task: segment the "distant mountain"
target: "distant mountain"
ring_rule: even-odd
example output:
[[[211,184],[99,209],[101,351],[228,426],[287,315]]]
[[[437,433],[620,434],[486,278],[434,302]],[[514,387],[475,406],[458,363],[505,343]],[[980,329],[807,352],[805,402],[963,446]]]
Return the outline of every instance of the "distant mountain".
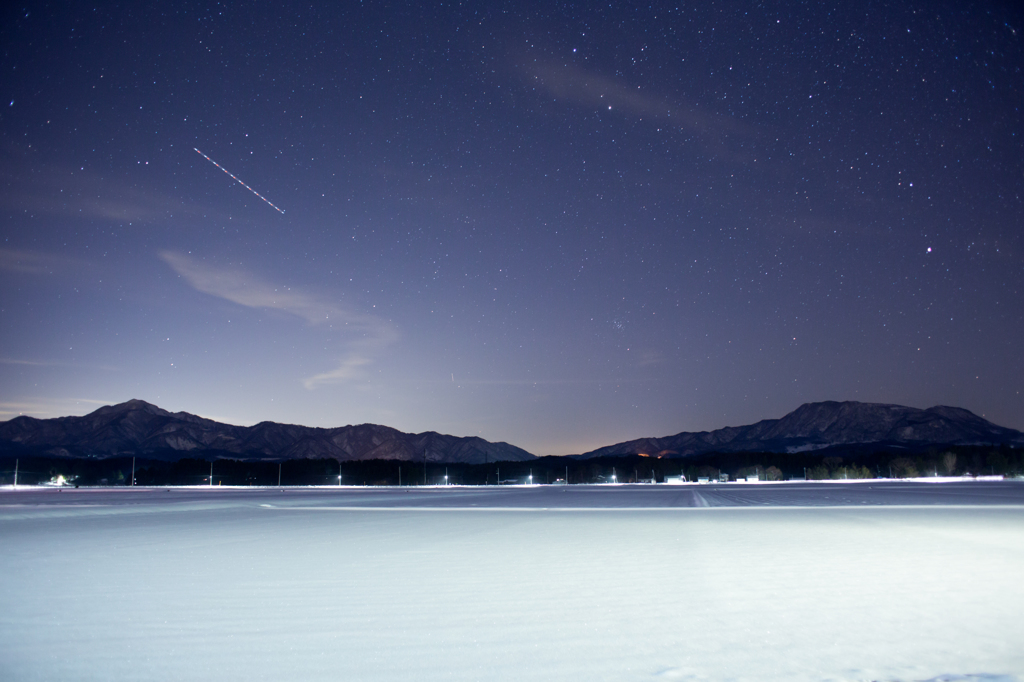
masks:
[[[1009,443],[1024,444],[1024,433],[996,425],[964,409],[939,405],[925,410],[897,405],[828,401],[805,404],[780,419],[763,420],[751,425],[699,432],[685,432],[662,438],[645,438],[607,446],[575,457],[583,459],[597,457],[641,454],[665,457],[680,457],[715,452],[762,451],[779,452],[798,452],[845,445],[877,445],[916,449],[927,445]]]
[[[224,457],[255,460],[277,460],[303,458],[330,458],[344,461],[378,459],[414,461],[475,463],[532,460],[535,456],[506,442],[492,443],[477,437],[459,437],[434,433],[407,434],[386,426],[367,424],[327,429],[263,422],[251,427],[228,425],[183,412],[172,413],[141,400],[131,400],[125,403],[103,407],[85,416],[38,419],[24,416],[0,423],[0,454],[30,453],[74,457],[101,458],[116,456],[135,456],[171,460],[187,457]]]
[[[370,424],[325,429],[265,422],[249,427],[228,425],[183,412],[171,413],[139,399],[104,407],[84,416],[47,419],[20,417],[0,423],[0,456],[31,454],[81,458],[131,456],[172,461],[183,457],[270,460],[329,458],[343,461],[379,459],[442,463],[474,463],[533,460],[535,456],[508,443],[492,443],[477,437],[459,437],[431,432],[410,435],[389,427]],[[939,406],[924,410],[896,405],[833,401],[805,404],[780,419],[763,420],[751,425],[656,438],[645,438],[603,447],[574,457],[583,459],[640,454],[664,457],[683,457],[713,452],[769,451],[774,452],[801,452],[841,446],[878,446],[913,450],[935,445],[1008,443],[1024,445],[1024,433],[996,425],[962,408]]]

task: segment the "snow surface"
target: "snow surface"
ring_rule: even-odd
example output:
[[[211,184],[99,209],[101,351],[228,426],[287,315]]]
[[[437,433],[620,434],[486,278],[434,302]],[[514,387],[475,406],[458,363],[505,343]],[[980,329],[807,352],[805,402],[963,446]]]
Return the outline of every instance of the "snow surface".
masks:
[[[1024,483],[657,486],[369,489],[23,489],[0,491],[0,680],[6,680],[925,680],[1018,680],[1024,670]]]

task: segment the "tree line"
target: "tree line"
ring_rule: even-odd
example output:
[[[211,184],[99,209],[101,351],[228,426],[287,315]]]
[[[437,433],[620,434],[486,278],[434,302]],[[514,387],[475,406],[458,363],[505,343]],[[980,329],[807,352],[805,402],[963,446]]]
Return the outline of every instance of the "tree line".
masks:
[[[954,446],[913,453],[851,448],[799,453],[767,453],[761,452],[717,453],[681,458],[658,458],[633,455],[582,460],[565,457],[545,457],[526,462],[501,462],[484,464],[430,463],[389,460],[342,461],[330,459],[304,459],[281,461],[247,461],[228,457],[186,458],[170,461],[125,457],[98,459],[72,459],[35,455],[0,459],[0,484],[13,484],[17,460],[18,484],[33,485],[62,482],[68,485],[101,486],[165,486],[194,485],[267,486],[350,485],[383,486],[408,485],[444,485],[575,484],[664,482],[667,477],[683,476],[687,481],[727,479],[733,481],[755,476],[758,480],[900,478],[927,476],[991,475],[1024,476],[1024,448],[1005,446]]]

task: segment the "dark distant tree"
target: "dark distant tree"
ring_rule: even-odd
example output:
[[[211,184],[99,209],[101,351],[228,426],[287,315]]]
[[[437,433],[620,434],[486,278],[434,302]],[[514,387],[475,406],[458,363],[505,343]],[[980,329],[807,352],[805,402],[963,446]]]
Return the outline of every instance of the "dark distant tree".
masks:
[[[769,466],[765,471],[766,480],[771,481],[779,481],[783,480],[783,473],[780,469],[775,466]]]
[[[957,458],[956,454],[952,452],[945,452],[942,458],[943,469],[947,475],[952,475],[955,470]]]
[[[717,468],[706,464],[697,468],[696,474],[698,478],[701,477],[706,477],[712,480],[718,480],[721,471]]]
[[[981,452],[974,452],[972,459],[972,467],[971,472],[976,475],[983,473],[984,462],[984,458]]]
[[[864,479],[873,477],[871,471],[865,467],[858,466],[856,463],[850,465],[841,467],[833,471],[831,477],[835,479]]]
[[[894,458],[890,463],[893,476],[900,478],[913,478],[918,476],[918,470],[914,463],[911,459],[904,457]]]
[[[994,474],[1004,474],[1007,472],[1008,462],[1006,455],[998,450],[996,450],[989,453],[986,458],[986,466],[989,470],[981,473]]]
[[[822,464],[830,471],[837,469],[843,462],[843,458],[835,456],[826,457],[822,460]]]
[[[810,468],[807,472],[807,478],[811,480],[825,480],[830,478],[830,473],[827,467],[823,464]]]

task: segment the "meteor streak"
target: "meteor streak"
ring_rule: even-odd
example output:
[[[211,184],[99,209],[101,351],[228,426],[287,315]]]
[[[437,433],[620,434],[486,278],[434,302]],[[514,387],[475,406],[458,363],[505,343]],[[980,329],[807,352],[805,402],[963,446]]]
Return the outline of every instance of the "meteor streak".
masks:
[[[243,186],[280,213],[284,214],[285,211],[279,208],[241,180],[221,166],[211,158],[196,148],[193,149],[219,169],[223,171],[233,179]]]

